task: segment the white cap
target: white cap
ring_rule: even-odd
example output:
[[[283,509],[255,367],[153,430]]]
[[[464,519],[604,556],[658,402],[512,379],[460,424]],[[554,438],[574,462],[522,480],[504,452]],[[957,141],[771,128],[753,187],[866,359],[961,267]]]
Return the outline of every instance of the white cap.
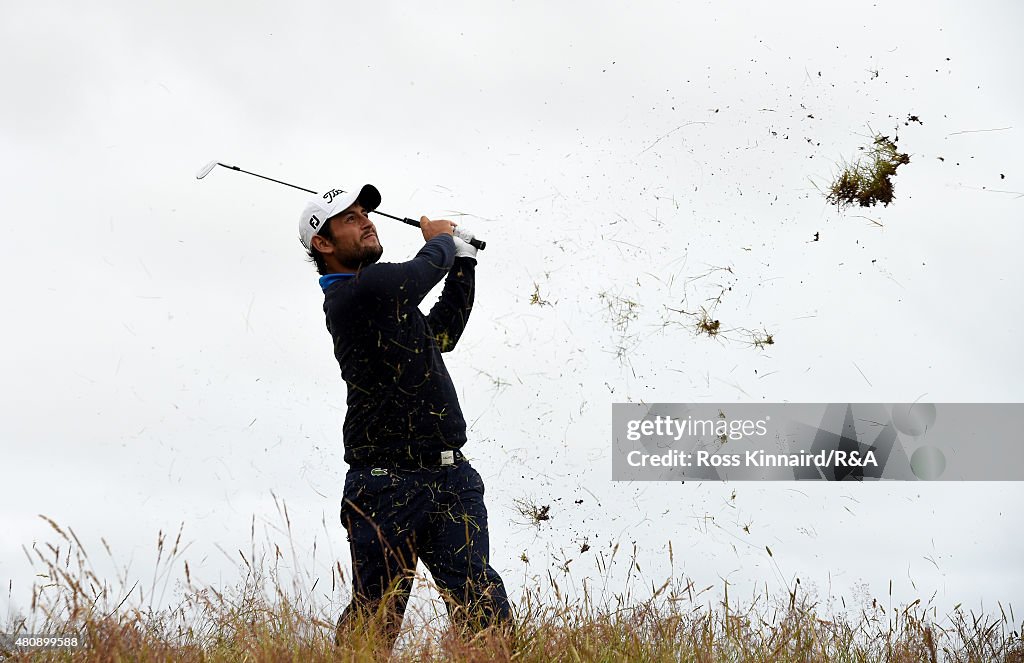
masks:
[[[358,201],[369,212],[380,206],[381,196],[378,190],[372,185],[366,184],[357,191],[346,192],[340,189],[332,189],[311,199],[306,205],[299,220],[299,240],[306,249],[310,250],[313,236],[317,234],[327,220],[344,211]]]

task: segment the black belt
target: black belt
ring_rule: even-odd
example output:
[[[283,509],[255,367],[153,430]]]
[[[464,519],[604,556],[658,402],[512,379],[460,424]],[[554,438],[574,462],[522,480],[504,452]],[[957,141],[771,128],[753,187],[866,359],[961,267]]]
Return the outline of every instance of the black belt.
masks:
[[[359,462],[350,466],[354,469],[381,468],[414,469],[451,467],[466,460],[461,451],[456,449],[437,452],[419,454],[415,457],[397,458],[381,458],[374,460]]]

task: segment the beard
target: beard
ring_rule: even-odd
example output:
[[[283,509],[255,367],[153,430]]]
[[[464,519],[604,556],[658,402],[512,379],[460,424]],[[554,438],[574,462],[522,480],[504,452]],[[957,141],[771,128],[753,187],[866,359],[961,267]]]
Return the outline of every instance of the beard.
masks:
[[[378,262],[383,253],[383,248],[379,243],[375,246],[366,246],[362,247],[347,259],[344,267],[357,271]]]

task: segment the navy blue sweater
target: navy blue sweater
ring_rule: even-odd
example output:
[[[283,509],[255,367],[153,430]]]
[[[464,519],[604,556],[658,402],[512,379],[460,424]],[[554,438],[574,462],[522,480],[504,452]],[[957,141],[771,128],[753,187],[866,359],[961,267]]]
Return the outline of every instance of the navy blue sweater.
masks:
[[[347,411],[343,431],[346,462],[353,468],[416,461],[425,455],[462,447],[466,440],[466,426],[456,392],[440,353],[453,350],[469,318],[474,298],[475,258],[454,259],[454,240],[446,233],[428,241],[411,261],[400,263],[378,263],[364,268],[352,277],[335,280],[325,287],[324,311],[343,379],[347,385]],[[447,274],[441,297],[425,317],[419,309],[422,299]]]

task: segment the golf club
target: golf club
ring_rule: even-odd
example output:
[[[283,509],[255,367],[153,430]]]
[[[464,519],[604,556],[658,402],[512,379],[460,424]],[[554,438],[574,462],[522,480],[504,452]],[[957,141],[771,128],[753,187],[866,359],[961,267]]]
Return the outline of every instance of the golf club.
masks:
[[[214,160],[202,167],[196,174],[196,179],[202,179],[212,171],[216,166],[220,166],[267,180],[315,195],[319,192],[302,187],[252,172],[244,170],[236,166],[230,165]],[[373,213],[411,225],[420,228],[419,222],[409,218],[402,218],[385,213],[378,210],[373,210]],[[484,250],[487,243],[474,237],[470,237],[467,242],[479,250]]]

